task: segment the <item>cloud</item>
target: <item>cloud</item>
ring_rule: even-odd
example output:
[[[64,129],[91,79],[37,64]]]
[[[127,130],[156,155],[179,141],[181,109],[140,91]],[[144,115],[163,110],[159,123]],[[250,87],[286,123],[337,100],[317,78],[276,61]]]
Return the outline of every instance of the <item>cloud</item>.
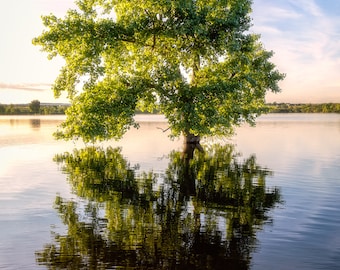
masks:
[[[30,83],[16,84],[4,83],[0,82],[0,90],[3,89],[7,89],[5,90],[11,89],[27,91],[35,91],[40,92],[48,90],[51,86],[50,84],[44,84]]]
[[[287,75],[286,79],[281,83],[282,93],[277,96],[279,99],[284,97],[287,102],[293,102],[305,95],[307,99],[313,98],[323,100],[326,95],[329,101],[340,102],[340,78],[339,74],[340,66],[340,22],[339,18],[328,14],[326,9],[322,8],[316,0],[302,0],[298,1],[288,0],[279,0],[275,1],[267,0],[259,0],[254,1],[253,10],[254,25],[252,30],[256,33],[261,34],[261,39],[266,49],[273,50],[275,54],[272,60],[277,66],[281,72],[285,72]],[[332,9],[328,5],[327,9]]]

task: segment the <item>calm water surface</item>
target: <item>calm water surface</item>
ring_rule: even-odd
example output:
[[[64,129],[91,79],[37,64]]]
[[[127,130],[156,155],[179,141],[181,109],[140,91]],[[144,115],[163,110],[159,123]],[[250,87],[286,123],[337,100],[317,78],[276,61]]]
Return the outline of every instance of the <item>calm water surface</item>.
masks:
[[[188,163],[181,159],[181,141],[171,141],[167,138],[166,125],[161,116],[138,116],[141,126],[140,130],[130,130],[121,141],[103,143],[96,147],[80,143],[55,141],[51,135],[62,118],[54,116],[38,117],[0,117],[0,269],[114,269],[118,267],[142,269],[306,269],[340,269],[340,114],[271,114],[260,117],[255,128],[242,125],[231,139],[208,140],[204,141],[206,152]]]

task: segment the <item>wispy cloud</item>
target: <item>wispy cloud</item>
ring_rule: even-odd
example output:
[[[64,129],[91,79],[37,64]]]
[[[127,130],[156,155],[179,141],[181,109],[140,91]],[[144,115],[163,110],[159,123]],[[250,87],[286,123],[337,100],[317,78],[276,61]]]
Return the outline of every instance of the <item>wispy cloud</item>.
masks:
[[[46,84],[28,83],[18,84],[4,83],[0,82],[0,90],[3,89],[7,89],[5,90],[11,89],[27,91],[44,91],[48,90],[51,86],[50,84]]]
[[[273,98],[282,101],[293,102],[302,96],[310,98],[312,92],[316,101],[326,96],[331,101],[340,102],[340,19],[338,11],[340,10],[340,0],[253,0],[253,26],[252,31],[262,35],[261,40],[267,50],[273,50],[275,54],[272,60],[276,64],[280,71],[287,74],[286,79],[280,83],[283,92]],[[3,42],[0,43],[0,102],[8,99],[18,100],[19,96],[24,96],[29,100],[33,99],[31,94],[42,99],[44,94],[48,98],[53,99],[53,91],[47,91],[52,87],[48,84],[34,84],[26,82],[53,82],[64,64],[63,60],[56,58],[51,62],[46,59],[46,54],[42,54],[37,47],[32,46],[31,42],[32,38],[40,34],[43,29],[40,15],[52,13],[62,17],[66,10],[75,6],[72,0],[14,0],[12,1],[0,1],[0,10],[5,10],[4,16],[0,16],[0,31]]]
[[[277,97],[297,96],[308,95],[319,92],[319,97],[327,92],[328,98],[332,96],[340,101],[340,81],[339,77],[340,63],[340,21],[338,17],[330,16],[322,9],[317,0],[302,0],[298,1],[288,0],[279,0],[275,1],[267,0],[256,0],[253,7],[254,32],[261,34],[263,43],[267,49],[274,50],[275,54],[273,60],[281,71],[286,73],[287,77],[281,85],[284,92]]]

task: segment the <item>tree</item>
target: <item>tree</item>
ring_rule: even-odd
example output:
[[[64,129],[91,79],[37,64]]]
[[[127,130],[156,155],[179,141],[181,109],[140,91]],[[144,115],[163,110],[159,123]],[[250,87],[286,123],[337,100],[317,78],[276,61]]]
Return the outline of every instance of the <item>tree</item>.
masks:
[[[60,54],[65,60],[65,64],[55,82],[53,88],[55,95],[59,96],[62,91],[67,91],[72,105],[67,111],[67,119],[56,134],[58,138],[66,139],[81,138],[85,141],[105,140],[112,138],[119,139],[132,126],[138,126],[133,117],[136,110],[151,111],[156,108],[167,117],[172,137],[184,135],[187,142],[198,146],[200,136],[231,134],[234,126],[245,121],[254,124],[255,118],[265,110],[265,95],[266,91],[279,92],[278,82],[284,78],[284,74],[277,71],[275,65],[269,61],[274,52],[264,50],[258,35],[251,33],[251,0],[118,0],[77,0],[77,10],[70,10],[62,20],[53,15],[43,16],[43,22],[47,30],[33,40],[34,45],[40,45],[44,51],[48,52],[50,59]]]
[[[0,114],[4,114],[6,110],[6,109],[5,105],[1,104],[0,105]]]
[[[39,113],[40,111],[40,101],[38,100],[34,100],[30,102],[29,107],[31,112],[34,113]]]

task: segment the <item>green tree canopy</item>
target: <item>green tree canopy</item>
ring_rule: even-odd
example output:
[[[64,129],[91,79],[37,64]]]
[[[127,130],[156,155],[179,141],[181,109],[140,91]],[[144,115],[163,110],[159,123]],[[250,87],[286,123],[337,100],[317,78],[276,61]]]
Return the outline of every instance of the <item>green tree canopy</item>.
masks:
[[[265,109],[264,103],[266,91],[279,92],[277,83],[284,77],[269,60],[274,53],[264,49],[258,35],[251,33],[251,0],[118,0],[77,0],[77,10],[69,10],[63,19],[51,15],[43,17],[43,22],[47,30],[32,41],[36,45],[40,45],[52,58],[58,55],[65,59],[65,64],[54,84],[53,89],[56,96],[60,95],[62,91],[67,91],[72,105],[67,112],[67,118],[56,136],[64,139],[81,138],[87,141],[103,140],[111,138],[119,139],[130,126],[137,126],[133,117],[137,108],[147,111],[157,108],[168,120],[172,136],[187,135],[196,135],[229,134],[234,126],[246,121],[250,123]]]
[[[39,113],[40,111],[40,101],[38,100],[32,100],[29,105],[30,111],[34,113]]]

